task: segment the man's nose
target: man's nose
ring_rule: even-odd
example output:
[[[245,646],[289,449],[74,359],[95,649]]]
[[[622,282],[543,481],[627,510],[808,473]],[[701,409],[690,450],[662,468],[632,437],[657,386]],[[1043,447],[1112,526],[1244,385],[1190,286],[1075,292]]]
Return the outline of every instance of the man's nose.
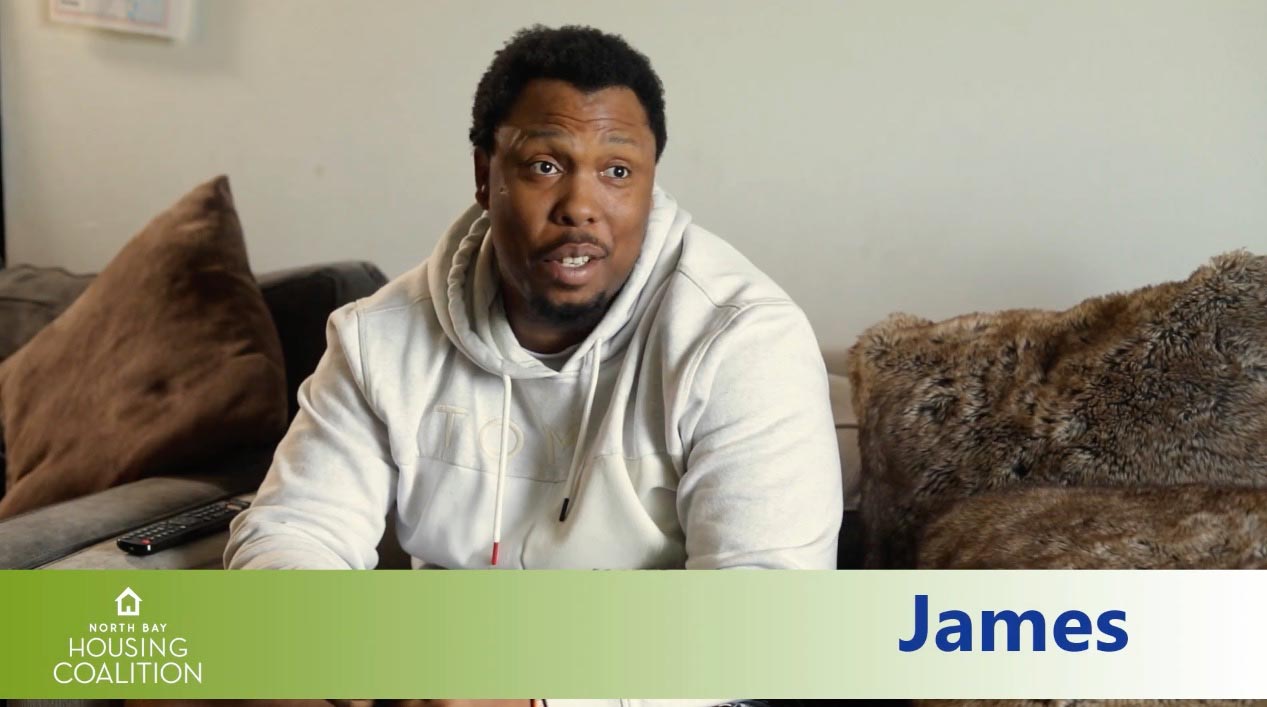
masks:
[[[556,223],[570,227],[581,227],[592,224],[598,221],[600,210],[598,199],[596,179],[587,178],[582,175],[572,175],[561,184],[562,190],[556,203],[554,216]]]

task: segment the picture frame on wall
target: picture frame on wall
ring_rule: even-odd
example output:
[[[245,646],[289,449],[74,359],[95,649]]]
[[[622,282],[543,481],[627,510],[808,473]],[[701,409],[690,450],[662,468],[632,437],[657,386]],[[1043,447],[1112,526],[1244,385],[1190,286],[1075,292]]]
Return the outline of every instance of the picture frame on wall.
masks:
[[[193,0],[48,0],[49,16],[53,22],[177,40],[183,39],[188,29]]]

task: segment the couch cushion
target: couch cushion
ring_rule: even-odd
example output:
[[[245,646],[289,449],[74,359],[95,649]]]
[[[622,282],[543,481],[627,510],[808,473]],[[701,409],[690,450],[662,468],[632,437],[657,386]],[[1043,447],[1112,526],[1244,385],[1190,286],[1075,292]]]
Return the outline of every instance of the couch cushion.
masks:
[[[908,566],[914,562],[916,537],[930,516],[962,497],[1015,485],[1132,485],[1207,482],[1251,487],[1267,483],[1267,317],[1267,258],[1237,252],[1217,258],[1186,280],[1093,299],[1064,312],[1021,310],[963,316],[939,324],[900,314],[866,331],[850,352],[848,362],[860,424],[864,522],[870,566]]]
[[[840,456],[843,477],[844,507],[845,511],[856,511],[860,506],[860,463],[858,445],[858,424],[853,409],[849,380],[845,375],[829,374],[829,391]]]
[[[241,229],[226,178],[220,177],[197,188],[135,236],[71,306],[0,367],[0,408],[7,450],[8,492],[0,502],[0,518],[162,471],[178,472],[189,462],[223,450],[276,442],[286,425],[285,378],[278,336],[249,267]]]
[[[841,569],[860,569],[864,562],[864,548],[860,530],[859,510],[861,499],[861,469],[858,442],[858,423],[853,408],[851,386],[847,376],[829,373],[829,392],[841,461],[844,509],[838,545],[837,567]]]

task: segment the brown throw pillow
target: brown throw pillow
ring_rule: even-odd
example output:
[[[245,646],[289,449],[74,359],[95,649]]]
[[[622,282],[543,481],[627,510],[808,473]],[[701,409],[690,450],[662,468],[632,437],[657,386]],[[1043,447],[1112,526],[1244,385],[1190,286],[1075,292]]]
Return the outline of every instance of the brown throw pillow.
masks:
[[[0,366],[0,408],[7,450],[8,493],[0,500],[0,518],[96,491],[157,472],[179,472],[183,465],[232,448],[274,442],[284,431],[287,419],[284,371],[280,343],[261,293],[250,271],[241,228],[226,178],[222,176],[198,187],[152,221],[130,241],[74,304]]]
[[[960,498],[1013,485],[1168,485],[1196,482],[1267,487],[1267,259],[1241,252],[1220,256],[1185,280],[1092,299],[1064,312],[1021,310],[962,316],[939,324],[900,314],[867,330],[850,352],[848,364],[860,426],[863,490],[862,512],[869,566],[904,567],[914,563],[916,540],[927,520]]]

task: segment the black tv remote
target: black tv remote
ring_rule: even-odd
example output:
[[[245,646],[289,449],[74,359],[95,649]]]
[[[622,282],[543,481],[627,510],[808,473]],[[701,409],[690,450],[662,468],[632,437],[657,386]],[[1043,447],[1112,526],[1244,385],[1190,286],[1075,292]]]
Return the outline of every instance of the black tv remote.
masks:
[[[227,527],[231,519],[251,505],[243,500],[232,499],[225,501],[218,501],[198,507],[136,529],[117,539],[117,546],[123,551],[136,555],[147,555],[220,531]]]

